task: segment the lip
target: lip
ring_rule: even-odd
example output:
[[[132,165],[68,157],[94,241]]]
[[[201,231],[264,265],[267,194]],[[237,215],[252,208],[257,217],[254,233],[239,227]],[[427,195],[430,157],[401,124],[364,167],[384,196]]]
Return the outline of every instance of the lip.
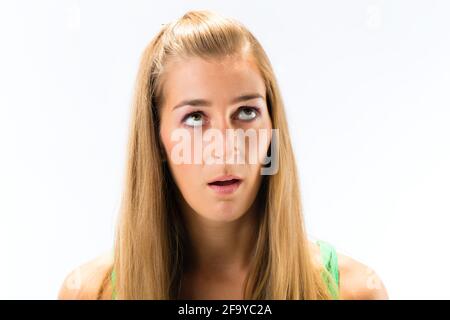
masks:
[[[219,176],[209,181],[208,184],[218,181],[225,181],[234,179],[238,180],[242,180],[242,178],[238,176],[234,175],[221,175],[223,176]]]
[[[239,187],[243,181],[242,178],[232,175],[227,175],[225,176],[221,176],[214,179],[208,183],[208,187],[210,188],[218,194],[225,195],[234,193]],[[211,183],[217,182],[232,181],[230,180],[235,180],[233,183],[224,185],[213,184]]]

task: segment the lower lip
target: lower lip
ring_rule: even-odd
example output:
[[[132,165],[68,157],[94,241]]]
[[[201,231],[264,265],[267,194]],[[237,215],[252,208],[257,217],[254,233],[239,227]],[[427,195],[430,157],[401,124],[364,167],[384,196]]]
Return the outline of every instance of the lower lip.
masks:
[[[217,193],[226,195],[227,194],[231,194],[237,190],[242,182],[242,180],[239,180],[234,183],[229,185],[225,185],[221,186],[221,185],[208,184],[209,187]]]

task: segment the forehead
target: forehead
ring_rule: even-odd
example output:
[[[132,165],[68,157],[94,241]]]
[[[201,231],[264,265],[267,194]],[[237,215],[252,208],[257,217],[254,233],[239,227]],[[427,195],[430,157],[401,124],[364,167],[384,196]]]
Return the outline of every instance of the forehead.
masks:
[[[163,90],[165,105],[172,106],[176,104],[179,100],[190,99],[207,99],[214,102],[229,101],[231,98],[247,92],[255,92],[265,96],[265,86],[264,81],[256,65],[251,59],[242,57],[231,56],[223,58],[217,58],[208,60],[198,57],[185,58],[181,60],[172,61],[167,65],[166,72],[164,79]]]

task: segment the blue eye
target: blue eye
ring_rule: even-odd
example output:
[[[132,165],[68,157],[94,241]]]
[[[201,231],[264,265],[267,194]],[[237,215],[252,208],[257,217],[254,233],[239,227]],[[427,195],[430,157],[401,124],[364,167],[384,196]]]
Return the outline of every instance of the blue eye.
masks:
[[[240,120],[246,121],[250,121],[254,119],[258,116],[259,112],[258,108],[254,107],[241,107],[238,114],[240,117],[241,115]]]
[[[183,119],[183,123],[184,123],[188,126],[193,127],[202,126],[203,124],[203,116],[204,116],[202,112],[197,111],[186,115],[187,116]]]
[[[182,123],[189,127],[200,127],[204,125],[206,121],[205,114],[201,111],[195,111],[188,114],[183,118]],[[257,118],[260,113],[259,108],[253,107],[244,106],[239,108],[237,118],[242,121],[249,122]]]

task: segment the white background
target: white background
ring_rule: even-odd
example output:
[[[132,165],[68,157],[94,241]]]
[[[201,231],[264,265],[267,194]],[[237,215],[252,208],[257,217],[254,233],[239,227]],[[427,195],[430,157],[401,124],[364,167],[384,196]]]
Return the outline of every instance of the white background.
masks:
[[[76,267],[110,248],[121,192],[131,95],[141,52],[163,23],[171,21],[191,9],[210,9],[242,21],[259,39],[272,61],[284,98],[300,174],[304,212],[309,233],[332,243],[340,251],[370,266],[381,276],[391,299],[450,299],[449,257],[450,129],[450,2],[445,1],[161,1],[1,1],[0,9],[0,299],[54,299],[65,276]]]

